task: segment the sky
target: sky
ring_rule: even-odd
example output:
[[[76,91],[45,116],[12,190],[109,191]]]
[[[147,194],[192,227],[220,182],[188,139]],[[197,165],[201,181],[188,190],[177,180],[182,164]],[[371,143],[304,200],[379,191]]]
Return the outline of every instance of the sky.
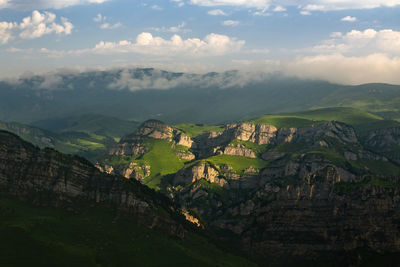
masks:
[[[240,70],[252,72],[279,72],[292,76],[311,79],[321,79],[344,84],[357,84],[373,82],[400,84],[400,0],[280,0],[149,0],[0,0],[0,78],[57,71],[67,70],[109,69],[119,67],[152,67],[171,71],[203,73],[213,71]]]

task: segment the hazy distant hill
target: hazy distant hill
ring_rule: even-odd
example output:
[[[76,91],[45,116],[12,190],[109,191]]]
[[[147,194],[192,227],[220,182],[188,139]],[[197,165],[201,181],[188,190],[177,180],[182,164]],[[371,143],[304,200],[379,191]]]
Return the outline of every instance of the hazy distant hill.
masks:
[[[92,160],[102,156],[109,146],[113,145],[118,142],[121,137],[136,130],[139,123],[106,116],[90,114],[86,114],[79,116],[67,117],[44,120],[34,123],[37,126],[13,122],[4,122],[0,121],[0,130],[6,130],[15,134],[41,148],[48,147],[54,148],[64,153],[80,155]]]
[[[66,117],[91,113],[141,121],[151,118],[159,119],[173,124],[185,122],[200,123],[219,123],[233,121],[273,113],[291,112],[313,108],[339,106],[354,107],[375,113],[388,118],[400,119],[400,86],[381,84],[371,84],[356,86],[344,86],[321,81],[302,80],[294,78],[287,78],[279,75],[257,76],[246,75],[239,72],[211,73],[204,75],[165,72],[152,69],[131,69],[97,72],[89,72],[77,74],[57,74],[25,78],[13,83],[0,82],[0,120],[9,121],[29,122]]]

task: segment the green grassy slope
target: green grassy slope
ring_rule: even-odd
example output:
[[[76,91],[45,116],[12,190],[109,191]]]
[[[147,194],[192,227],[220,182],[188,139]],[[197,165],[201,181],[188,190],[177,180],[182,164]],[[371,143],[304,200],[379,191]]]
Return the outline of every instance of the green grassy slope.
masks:
[[[1,197],[0,202],[0,261],[2,266],[254,266],[244,259],[222,251],[212,244],[205,238],[190,232],[184,240],[172,239],[126,219],[121,218],[112,212],[99,208],[90,208],[84,212],[76,213],[54,208],[40,207]]]
[[[63,132],[81,132],[101,136],[107,136],[112,137],[119,138],[134,131],[139,125],[139,122],[124,120],[117,118],[92,114],[84,114],[84,115],[61,118],[57,118],[34,122],[33,125],[45,129],[60,133]]]
[[[346,123],[353,126],[358,131],[367,131],[376,129],[400,126],[400,123],[392,120],[387,120],[380,116],[358,109],[346,107],[336,107],[332,108],[325,108],[280,115],[265,115],[250,121],[252,123],[261,123],[275,125],[277,128],[302,127],[320,123],[326,121],[338,121]]]
[[[400,121],[400,105],[399,86],[386,84],[371,83],[357,86],[342,86],[331,92],[319,100],[318,104],[314,104],[314,108],[318,108],[330,106],[343,107],[350,107],[370,112],[381,116],[387,119]]]
[[[83,115],[59,119],[54,119],[38,122],[34,124],[44,128],[12,122],[0,122],[0,129],[6,130],[14,133],[20,136],[25,140],[30,142],[42,148],[50,146],[64,153],[71,154],[76,154],[87,158],[90,160],[95,161],[101,157],[108,147],[115,144],[123,136],[137,129],[138,123],[105,116],[93,115]]]
[[[104,162],[113,166],[124,165],[134,162],[138,164],[139,166],[144,164],[150,166],[150,176],[144,179],[143,183],[152,188],[159,189],[159,185],[163,176],[170,174],[175,173],[184,167],[184,163],[188,161],[177,157],[176,153],[180,151],[187,151],[187,148],[182,146],[174,146],[166,140],[148,138],[144,140],[144,144],[148,150],[148,152],[142,156],[117,156],[107,157]]]
[[[144,155],[138,162],[142,162],[150,166],[151,166],[151,176],[147,178],[142,182],[152,188],[157,188],[160,183],[163,176],[174,173],[182,169],[186,160],[180,158],[174,153],[179,149],[184,149],[180,147],[178,148],[173,148],[171,144],[167,140],[152,139],[148,139],[145,145],[149,148],[149,152]]]
[[[214,126],[215,125],[194,124],[186,124],[182,123],[182,124],[175,125],[174,128],[175,128],[182,131],[183,132],[187,135],[191,137],[195,137],[203,133],[208,132],[212,132],[210,131],[216,132],[220,132],[224,130],[224,128],[222,125],[218,125]]]
[[[240,156],[224,155],[217,155],[206,159],[206,161],[207,161],[215,165],[221,166],[222,165],[227,164],[233,168],[234,172],[238,173],[239,174],[243,174],[244,170],[250,167],[252,167],[257,170],[259,170],[267,166],[268,162],[261,159],[256,158],[256,159],[245,157]]]

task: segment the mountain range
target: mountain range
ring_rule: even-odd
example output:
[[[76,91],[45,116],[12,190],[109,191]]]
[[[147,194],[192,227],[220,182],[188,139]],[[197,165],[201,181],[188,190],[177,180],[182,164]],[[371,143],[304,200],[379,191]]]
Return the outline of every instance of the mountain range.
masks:
[[[323,81],[305,80],[283,76],[279,74],[258,75],[233,71],[221,73],[193,74],[167,72],[154,69],[117,69],[112,71],[97,71],[78,73],[67,72],[23,77],[17,80],[0,82],[0,121],[16,121],[35,125],[39,121],[91,114],[110,116],[128,120],[143,121],[149,119],[158,119],[172,124],[185,123],[196,123],[215,124],[233,122],[268,114],[284,113],[326,107],[351,107],[374,113],[388,119],[399,119],[400,86],[384,84],[368,84],[356,86],[348,86],[330,83]]]
[[[337,85],[321,81],[309,81],[275,75],[247,77],[241,72],[211,73],[200,75],[168,72],[151,69],[127,69],[111,71],[35,76],[1,84],[0,161],[0,260],[7,264],[107,266],[129,265],[152,266],[168,265],[185,266],[307,266],[311,265],[342,266],[394,266],[400,262],[399,230],[400,172],[400,87],[395,85],[371,84],[356,86]]]

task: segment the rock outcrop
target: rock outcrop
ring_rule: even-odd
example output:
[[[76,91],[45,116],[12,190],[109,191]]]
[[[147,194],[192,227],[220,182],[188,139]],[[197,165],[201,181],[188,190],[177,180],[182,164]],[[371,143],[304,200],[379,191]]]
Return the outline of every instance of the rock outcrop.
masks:
[[[398,152],[400,149],[400,127],[394,127],[396,128],[391,128],[375,130],[364,134],[362,134],[361,138],[363,143],[367,148],[388,158],[394,161],[400,165],[400,153]]]
[[[168,125],[160,121],[154,120],[148,120],[143,123],[133,134],[125,136],[121,139],[119,143],[120,145],[133,143],[137,143],[137,141],[144,137],[148,137],[150,138],[166,140],[170,142],[174,142],[174,144],[184,146],[189,148],[193,146],[193,142],[190,137],[185,134],[179,130],[175,129]]]
[[[238,145],[234,146],[232,145],[228,145],[222,150],[218,150],[217,149],[216,154],[221,154],[239,156],[253,158],[257,158],[255,152],[250,149],[247,148],[243,145]]]
[[[261,145],[266,144],[270,144],[272,140],[276,135],[277,129],[275,126],[264,124],[259,124],[242,123],[238,124],[230,124],[226,126],[226,130],[227,134],[231,136],[231,138],[240,140],[252,142]]]
[[[220,172],[213,167],[208,164],[204,163],[201,163],[185,169],[177,173],[173,181],[174,186],[180,184],[185,186],[196,182],[204,178],[208,182],[217,184],[223,187],[226,183],[226,180],[218,178]]]
[[[108,152],[109,155],[124,156],[130,156],[134,155],[138,156],[143,155],[148,152],[148,150],[142,142],[140,142],[140,138],[139,140],[135,140],[135,142],[121,142],[118,144],[110,148]]]
[[[208,157],[222,151],[224,154],[224,149],[228,149],[226,154],[236,154],[229,144],[235,140],[250,142],[259,145],[271,145],[275,146],[284,143],[302,142],[305,143],[314,143],[324,137],[328,137],[336,139],[339,143],[358,143],[358,138],[353,128],[345,124],[338,122],[328,122],[301,128],[286,128],[278,129],[272,125],[243,123],[239,124],[228,124],[223,132],[210,132],[200,135],[195,138],[195,143],[194,150],[199,158],[203,158]],[[248,153],[244,152],[236,152],[254,157],[252,152]],[[323,145],[323,143],[318,145]]]

